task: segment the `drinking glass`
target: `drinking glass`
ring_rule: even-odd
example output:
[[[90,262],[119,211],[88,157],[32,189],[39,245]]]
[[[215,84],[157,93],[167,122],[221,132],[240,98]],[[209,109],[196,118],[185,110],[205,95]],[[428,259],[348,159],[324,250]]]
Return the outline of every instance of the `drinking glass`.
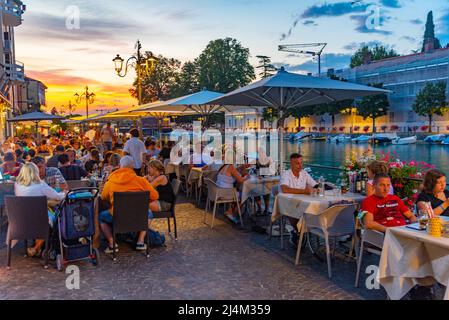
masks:
[[[429,221],[429,216],[427,210],[419,210],[418,213],[418,218],[419,224],[421,229],[426,229]]]
[[[341,201],[342,197],[342,193],[341,188],[337,188],[335,189],[334,190],[334,196],[338,199],[336,200]]]

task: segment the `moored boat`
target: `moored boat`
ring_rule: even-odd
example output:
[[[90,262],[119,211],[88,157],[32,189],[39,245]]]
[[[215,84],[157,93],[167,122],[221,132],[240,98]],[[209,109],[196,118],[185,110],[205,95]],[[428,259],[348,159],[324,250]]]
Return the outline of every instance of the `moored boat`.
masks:
[[[356,138],[352,139],[352,142],[357,143],[355,144],[362,143],[367,143],[371,141],[373,137],[371,136],[364,135],[360,136]]]
[[[338,143],[343,143],[351,141],[351,136],[347,136],[343,134],[336,136],[330,139],[331,142]]]
[[[373,142],[373,143],[377,144],[382,143],[390,143],[394,140],[398,139],[398,137],[396,133],[384,133],[380,134],[374,134],[372,138]]]
[[[429,143],[436,144],[440,144],[446,139],[446,135],[442,134],[439,134],[435,135],[429,136],[424,139],[424,142]]]
[[[392,141],[392,144],[397,145],[405,145],[416,144],[418,140],[417,136],[411,136],[413,137],[398,138]]]

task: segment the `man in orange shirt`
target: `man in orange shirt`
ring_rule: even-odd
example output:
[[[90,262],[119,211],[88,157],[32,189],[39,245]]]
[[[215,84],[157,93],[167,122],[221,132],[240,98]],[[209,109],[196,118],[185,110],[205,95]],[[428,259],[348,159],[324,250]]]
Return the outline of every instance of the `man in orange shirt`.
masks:
[[[134,170],[134,162],[133,158],[129,156],[124,156],[120,162],[120,168],[111,174],[102,191],[101,199],[110,203],[112,207],[108,210],[100,213],[100,220],[101,228],[108,242],[108,247],[104,253],[113,253],[113,240],[111,227],[113,220],[112,216],[113,212],[113,198],[115,192],[137,192],[146,191],[150,192],[150,203],[159,199],[159,194],[145,178],[137,176]],[[146,232],[140,232],[137,243],[136,250],[141,251],[146,250],[145,240]],[[148,224],[150,225],[153,214],[149,209]]]

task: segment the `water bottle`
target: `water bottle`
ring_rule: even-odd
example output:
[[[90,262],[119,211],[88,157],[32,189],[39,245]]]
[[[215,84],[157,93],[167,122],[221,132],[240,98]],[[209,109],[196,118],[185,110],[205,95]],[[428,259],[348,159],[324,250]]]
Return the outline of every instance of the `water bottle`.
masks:
[[[325,197],[325,180],[323,176],[321,176],[319,180],[319,193],[320,197]]]

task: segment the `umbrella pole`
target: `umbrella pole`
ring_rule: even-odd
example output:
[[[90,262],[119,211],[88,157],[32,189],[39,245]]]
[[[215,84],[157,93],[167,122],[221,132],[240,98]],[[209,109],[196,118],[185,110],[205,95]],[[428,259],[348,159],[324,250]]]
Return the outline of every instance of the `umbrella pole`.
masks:
[[[38,121],[36,121],[35,124],[35,138],[37,142],[38,140]]]
[[[278,127],[280,131],[280,170],[280,174],[281,176],[284,170],[284,133],[283,126],[279,125],[282,123],[278,123]],[[280,110],[279,115],[279,121],[281,121],[283,116],[283,112],[284,111]]]

